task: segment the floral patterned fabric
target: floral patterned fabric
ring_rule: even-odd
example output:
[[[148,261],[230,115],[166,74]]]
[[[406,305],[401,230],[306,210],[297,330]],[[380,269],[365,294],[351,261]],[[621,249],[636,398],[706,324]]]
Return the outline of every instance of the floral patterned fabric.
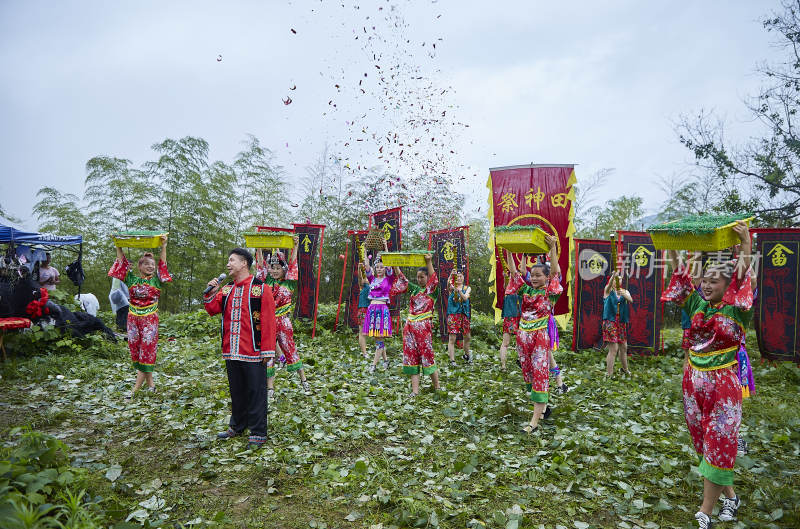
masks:
[[[683,329],[681,347],[683,349],[690,349],[690,348],[692,344],[691,339],[691,330],[692,329],[688,328],[687,329]]]
[[[146,279],[138,276],[132,270],[131,263],[124,257],[123,259],[116,259],[108,273],[109,277],[116,278],[124,282],[129,289],[130,299],[130,311],[141,316],[153,313],[158,310],[158,303],[164,283],[172,282],[172,278],[168,271],[166,263],[162,259],[158,261],[156,272],[152,277]]]
[[[403,372],[410,375],[421,374],[432,374],[437,370],[432,343],[432,324],[434,304],[438,290],[438,278],[435,273],[429,276],[425,288],[415,284],[410,284],[401,271],[391,291],[392,296],[409,290],[411,295],[409,299],[409,315],[403,328]]]
[[[129,289],[128,338],[129,351],[134,368],[143,372],[153,372],[156,361],[158,338],[158,304],[162,288],[164,283],[172,282],[172,278],[168,271],[166,263],[159,259],[157,265],[156,272],[151,278],[143,278],[133,273],[131,264],[125,257],[116,259],[108,273],[108,276],[123,281]]]
[[[700,459],[699,471],[708,480],[719,485],[732,485],[734,473],[733,469],[736,457],[738,434],[742,413],[742,391],[736,366],[710,371],[701,371],[686,365],[682,386],[685,417],[694,448]]]
[[[128,342],[131,359],[134,368],[143,372],[152,372],[156,363],[158,336],[159,317],[157,312],[150,313],[142,316],[129,312],[127,323]]]
[[[280,349],[285,358],[287,372],[296,371],[304,367],[299,357],[294,339],[291,319],[293,295],[297,288],[297,281],[299,276],[297,260],[295,259],[289,262],[284,279],[276,280],[269,275],[267,264],[258,267],[256,277],[263,280],[265,285],[271,287],[275,304],[276,324],[276,344]],[[275,366],[270,366],[267,370],[267,377],[275,376]]]
[[[519,316],[515,317],[509,317],[503,318],[503,333],[505,334],[516,335],[518,328],[520,317]]]
[[[694,447],[700,458],[699,472],[711,482],[721,485],[732,485],[737,448],[738,432],[741,420],[742,389],[738,374],[737,355],[751,313],[753,298],[750,269],[741,281],[734,275],[720,303],[713,304],[702,298],[695,288],[687,271],[678,271],[673,275],[669,285],[662,296],[662,301],[673,301],[682,306],[692,322],[684,341],[690,346],[683,381],[684,414]]]
[[[621,322],[617,314],[617,319],[613,321],[611,320],[603,320],[602,325],[603,339],[605,343],[625,343],[627,340],[627,324]]]
[[[469,317],[465,314],[461,313],[447,315],[448,334],[467,334],[471,332],[470,321]]]
[[[367,311],[367,307],[359,307],[357,313],[357,323],[359,328],[363,328],[364,322],[366,315]]]
[[[506,290],[506,295],[517,293],[520,297],[520,304],[521,316],[516,336],[517,340],[517,349],[522,370],[523,378],[531,390],[530,400],[540,403],[547,403],[549,396],[549,367],[548,356],[550,349],[550,340],[548,330],[548,320],[555,304],[563,290],[559,276],[550,277],[545,289],[536,289],[525,283],[520,274],[515,274],[511,279]]]
[[[683,307],[691,319],[689,361],[695,369],[708,370],[721,369],[737,363],[737,353],[751,315],[753,302],[753,294],[750,281],[750,270],[741,282],[737,277],[733,278],[720,303],[714,305],[702,298],[696,290],[688,273],[678,271],[673,276],[668,287],[662,296],[661,301],[673,301]]]

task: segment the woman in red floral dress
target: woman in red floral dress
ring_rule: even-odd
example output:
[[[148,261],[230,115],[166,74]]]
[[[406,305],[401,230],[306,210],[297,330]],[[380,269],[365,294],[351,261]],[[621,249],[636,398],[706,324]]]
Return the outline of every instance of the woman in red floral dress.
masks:
[[[686,352],[682,385],[685,417],[691,438],[699,459],[699,472],[704,478],[703,504],[695,516],[701,529],[712,527],[710,517],[714,506],[723,493],[723,504],[718,516],[721,521],[735,521],[740,502],[733,489],[734,467],[742,408],[742,388],[738,372],[738,352],[752,313],[753,295],[751,280],[751,241],[747,225],[740,221],[734,228],[741,241],[741,252],[736,262],[716,262],[706,267],[701,284],[702,296],[695,289],[690,271],[697,255],[685,266],[679,266],[660,300],[675,302],[685,310],[691,319],[691,346]],[[671,259],[678,259],[672,250]]]
[[[536,264],[531,268],[530,284],[527,284],[511,259],[508,263],[512,278],[506,290],[506,295],[518,293],[520,300],[521,316],[517,333],[517,348],[524,379],[530,392],[530,398],[534,403],[534,410],[530,423],[522,429],[529,434],[537,430],[539,421],[546,413],[549,394],[549,353],[551,346],[548,328],[550,314],[563,289],[560,283],[560,268],[558,262],[558,239],[553,236],[547,236],[546,241],[550,248],[550,267],[546,264]]]
[[[298,272],[297,255],[299,244],[299,237],[293,235],[294,245],[288,263],[281,252],[274,253],[269,264],[264,261],[260,250],[256,253],[257,261],[257,270],[256,277],[271,287],[275,304],[276,332],[276,342],[285,358],[287,372],[291,373],[296,371],[300,377],[300,383],[305,393],[310,393],[310,387],[307,381],[303,365],[296,347],[291,319],[294,307],[292,302],[299,276]],[[274,395],[274,380],[276,372],[274,365],[270,365],[267,369],[267,376],[268,398],[272,399]]]
[[[158,304],[163,284],[173,281],[166,264],[167,235],[162,235],[160,259],[157,264],[152,253],[146,251],[138,262],[138,275],[134,273],[128,260],[120,247],[116,248],[117,257],[107,276],[123,281],[129,287],[130,301],[127,325],[128,335],[128,342],[132,363],[137,372],[137,378],[132,390],[126,398],[130,399],[146,380],[149,391],[155,391],[153,376],[158,340]]]

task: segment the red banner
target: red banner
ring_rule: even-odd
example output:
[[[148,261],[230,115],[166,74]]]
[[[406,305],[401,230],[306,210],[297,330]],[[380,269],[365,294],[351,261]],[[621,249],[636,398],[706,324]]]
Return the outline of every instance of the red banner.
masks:
[[[469,283],[469,263],[467,254],[469,225],[455,228],[433,231],[428,232],[429,243],[428,248],[432,253],[432,259],[439,281],[439,294],[436,305],[439,321],[440,338],[444,341],[448,339],[448,330],[446,318],[448,291],[447,284],[449,276],[454,269],[462,271],[465,276],[465,282]]]
[[[599,349],[603,348],[602,325],[604,288],[612,271],[610,264],[612,260],[612,242],[604,240],[575,239],[575,270],[573,288],[574,293],[573,308],[573,333],[572,350],[576,351],[590,348]]]
[[[491,169],[488,184],[490,196],[491,244],[494,246],[494,228],[499,226],[522,225],[535,225],[552,235],[557,235],[559,242],[559,259],[565,292],[555,305],[555,315],[561,315],[570,313],[571,293],[570,249],[574,228],[572,221],[574,214],[573,208],[575,175],[573,165],[543,166],[539,164]],[[495,258],[493,260],[490,281],[494,281],[495,301],[495,320],[500,322],[504,291],[507,280],[503,266],[500,248],[494,247]],[[559,318],[560,324],[565,325],[565,318]]]
[[[660,300],[664,283],[664,260],[655,249],[649,234],[641,232],[618,231],[620,249],[619,259],[623,268],[625,286],[630,293],[633,301],[630,307],[630,321],[628,329],[628,352],[646,355],[657,354],[662,348],[660,333],[664,306]]]
[[[369,221],[369,228],[375,226],[381,229],[387,242],[388,251],[398,251],[402,249],[402,207],[397,207],[377,212],[370,214]],[[400,320],[401,296],[395,296],[390,299],[389,309],[395,320],[395,327],[399,329]]]
[[[375,226],[381,229],[384,233],[384,237],[387,241],[389,251],[399,251],[402,247],[402,208],[398,207],[370,214],[369,221],[369,228]]]
[[[295,317],[316,319],[318,297],[319,277],[321,262],[322,247],[325,225],[307,224],[293,224],[295,233],[298,237],[299,246],[297,255],[299,276],[298,293],[295,309]]]
[[[754,252],[758,257],[757,267],[758,273],[757,294],[754,306],[754,324],[762,358],[770,360],[791,361],[800,364],[800,296],[800,229],[755,229],[751,232],[756,234],[756,242]]]

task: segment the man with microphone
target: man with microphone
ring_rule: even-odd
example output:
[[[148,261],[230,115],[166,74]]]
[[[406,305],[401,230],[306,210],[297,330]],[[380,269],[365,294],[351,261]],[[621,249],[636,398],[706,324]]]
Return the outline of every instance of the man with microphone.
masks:
[[[235,248],[230,251],[226,267],[232,280],[220,288],[220,283],[225,274],[209,282],[203,298],[206,310],[211,316],[222,313],[222,355],[225,361],[231,397],[231,417],[228,429],[218,434],[218,439],[229,439],[242,434],[245,428],[249,429],[248,449],[259,448],[267,439],[266,394],[266,367],[271,367],[274,362],[276,337],[275,306],[272,291],[250,273],[254,257],[244,248]]]

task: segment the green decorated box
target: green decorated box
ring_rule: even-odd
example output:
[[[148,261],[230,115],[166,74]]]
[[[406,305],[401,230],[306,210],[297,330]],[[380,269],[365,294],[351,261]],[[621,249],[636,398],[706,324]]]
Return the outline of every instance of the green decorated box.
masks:
[[[140,230],[136,231],[130,231],[120,232],[112,236],[116,247],[125,248],[140,248],[149,249],[161,247],[161,237],[169,232],[159,231],[153,231]]]
[[[548,234],[544,230],[537,226],[522,226],[514,225],[512,226],[503,226],[495,228],[495,242],[497,246],[514,253],[523,253],[540,254],[549,252],[549,247],[545,238]]]
[[[651,226],[646,230],[650,235],[656,249],[663,250],[717,251],[726,249],[740,243],[739,237],[733,229],[739,220],[743,220],[749,225],[754,217],[745,214],[737,215],[695,215]]]
[[[294,247],[293,234],[281,231],[260,231],[258,232],[247,232],[243,234],[245,238],[246,247],[251,248],[257,248],[270,249],[275,248],[290,249]]]
[[[405,252],[399,251],[397,252],[384,252],[380,254],[381,262],[386,266],[395,267],[422,267],[426,266],[424,255],[431,252]]]

